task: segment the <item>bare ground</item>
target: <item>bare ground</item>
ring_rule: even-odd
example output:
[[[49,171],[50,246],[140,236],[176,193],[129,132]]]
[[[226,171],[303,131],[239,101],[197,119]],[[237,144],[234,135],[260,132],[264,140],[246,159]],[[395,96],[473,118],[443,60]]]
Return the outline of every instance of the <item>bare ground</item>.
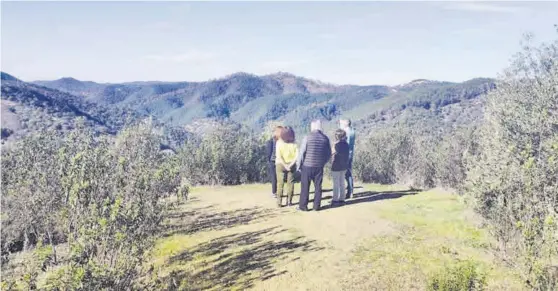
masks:
[[[449,248],[465,255],[471,253],[492,265],[492,259],[482,245],[478,251],[468,243],[453,247],[455,237],[467,242],[469,233],[439,232],[434,235],[444,237],[443,246],[438,239],[429,239],[432,233],[404,220],[415,215],[414,210],[400,210],[416,203],[411,200],[406,204],[405,199],[423,194],[400,187],[366,185],[355,190],[355,197],[342,207],[328,208],[331,197],[330,186],[326,185],[321,211],[298,212],[294,207],[278,208],[269,193],[268,185],[246,185],[235,187],[215,187],[195,189],[186,204],[182,205],[170,214],[163,235],[153,253],[153,264],[159,272],[158,276],[168,284],[171,289],[193,290],[379,290],[424,289],[428,266],[444,263],[455,255],[450,252],[439,260],[428,261],[429,252]],[[501,288],[514,289],[504,273],[497,271],[490,289],[497,290]],[[394,259],[389,255],[376,256],[378,251],[391,252],[399,256]],[[414,238],[420,235],[419,240],[407,240],[407,233]],[[392,217],[398,217],[394,210],[402,212],[402,220]],[[431,263],[423,268],[422,261]],[[463,220],[469,215],[463,212]],[[298,202],[298,194],[293,201]],[[299,193],[298,186],[294,193]]]

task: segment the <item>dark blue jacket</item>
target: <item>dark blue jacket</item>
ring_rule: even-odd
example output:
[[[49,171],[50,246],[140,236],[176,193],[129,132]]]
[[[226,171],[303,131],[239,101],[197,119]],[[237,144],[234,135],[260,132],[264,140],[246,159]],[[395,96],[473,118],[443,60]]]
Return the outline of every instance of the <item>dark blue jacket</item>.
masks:
[[[343,171],[348,169],[349,165],[349,160],[350,148],[348,143],[344,140],[337,142],[334,146],[334,150],[331,170],[334,171]]]
[[[312,167],[323,167],[328,162],[331,157],[331,148],[329,138],[320,131],[314,131],[307,135],[304,139],[301,146],[299,155],[298,164],[299,169],[301,166]]]

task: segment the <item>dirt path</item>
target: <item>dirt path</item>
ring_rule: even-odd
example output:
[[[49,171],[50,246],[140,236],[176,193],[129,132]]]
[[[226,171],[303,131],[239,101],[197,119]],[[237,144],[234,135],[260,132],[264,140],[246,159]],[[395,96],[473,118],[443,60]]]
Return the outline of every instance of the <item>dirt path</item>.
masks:
[[[172,214],[167,236],[159,243],[156,253],[157,261],[162,268],[162,274],[173,278],[178,289],[242,290],[252,288],[256,290],[359,290],[358,279],[361,272],[364,276],[365,272],[350,260],[361,242],[372,237],[392,232],[393,228],[389,221],[381,219],[375,212],[379,204],[390,199],[414,193],[405,191],[399,192],[394,188],[377,191],[361,188],[356,190],[355,198],[343,207],[325,209],[321,211],[299,212],[293,207],[277,208],[265,185],[250,185],[246,186],[198,189],[192,193],[189,202]],[[322,206],[327,206],[331,199],[330,187],[326,186]],[[297,195],[294,202],[298,202]]]

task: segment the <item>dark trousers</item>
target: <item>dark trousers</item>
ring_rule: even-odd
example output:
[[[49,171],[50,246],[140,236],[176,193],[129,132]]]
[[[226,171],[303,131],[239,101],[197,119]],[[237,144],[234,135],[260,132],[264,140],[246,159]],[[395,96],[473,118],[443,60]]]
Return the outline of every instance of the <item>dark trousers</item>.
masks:
[[[276,194],[277,192],[277,182],[276,167],[274,162],[270,162],[269,164],[268,162],[268,174],[271,182],[272,188],[272,194]]]
[[[349,167],[345,173],[345,178],[347,185],[347,190],[346,197],[347,199],[351,197],[353,193],[353,189],[354,185],[353,184],[352,169],[350,168]]]
[[[354,189],[354,183],[352,175],[352,158],[350,158],[348,168],[345,174],[345,179],[347,184],[347,188],[346,199],[348,199],[352,196]]]
[[[310,182],[314,183],[315,190],[313,206],[313,210],[319,210],[321,204],[322,192],[323,171],[323,167],[310,167],[302,166],[301,173],[301,195],[300,197],[299,208],[303,210],[307,209],[309,198]]]

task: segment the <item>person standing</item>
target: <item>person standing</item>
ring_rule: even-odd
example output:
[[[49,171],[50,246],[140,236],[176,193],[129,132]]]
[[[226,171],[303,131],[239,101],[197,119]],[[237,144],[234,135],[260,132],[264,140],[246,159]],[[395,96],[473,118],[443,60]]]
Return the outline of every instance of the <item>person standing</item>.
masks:
[[[272,186],[272,197],[276,199],[277,187],[277,178],[275,160],[276,162],[276,142],[280,139],[281,131],[283,127],[278,125],[274,130],[271,138],[267,141],[266,146],[267,157],[268,167],[268,173]]]
[[[340,128],[346,132],[346,136],[349,147],[349,160],[347,169],[345,174],[345,178],[347,183],[347,188],[346,199],[350,199],[353,194],[354,188],[354,183],[352,173],[352,165],[354,156],[355,138],[355,130],[351,126],[351,119],[340,119]]]
[[[284,184],[285,184],[284,177],[287,176],[287,205],[292,206],[292,199],[294,195],[294,175],[296,168],[295,166],[298,154],[298,148],[295,142],[295,135],[294,130],[290,127],[284,127],[281,131],[280,137],[276,144],[276,158],[275,162],[277,179],[277,203],[280,208],[282,205],[282,200]]]
[[[331,148],[329,138],[322,133],[322,127],[320,119],[311,122],[311,132],[303,139],[297,165],[301,171],[301,193],[298,210],[307,211],[307,206],[309,198],[310,181],[314,182],[315,192],[313,206],[314,211],[319,211],[321,204],[322,191],[323,171],[324,167],[331,157]]]
[[[344,203],[345,197],[345,185],[344,187],[345,174],[348,167],[349,161],[349,146],[346,140],[346,133],[343,129],[338,129],[335,133],[335,137],[336,141],[333,147],[332,162],[331,170],[332,174],[333,186],[333,191],[332,206],[335,206]]]

